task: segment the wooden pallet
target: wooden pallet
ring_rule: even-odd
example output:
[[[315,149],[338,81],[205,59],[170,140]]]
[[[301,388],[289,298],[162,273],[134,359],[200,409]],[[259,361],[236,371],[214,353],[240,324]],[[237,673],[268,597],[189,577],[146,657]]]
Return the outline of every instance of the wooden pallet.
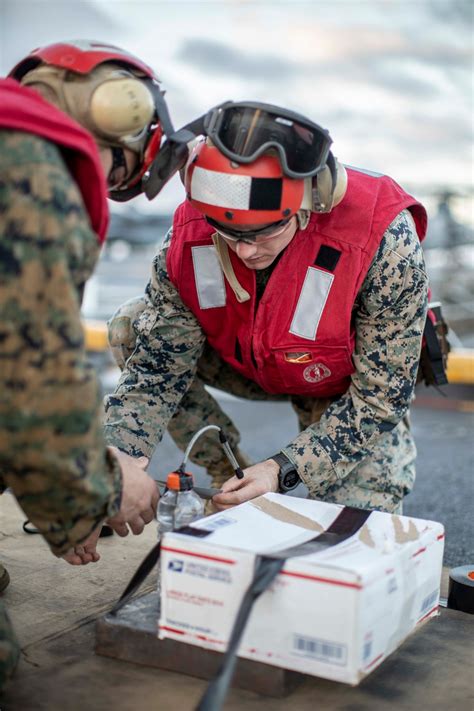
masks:
[[[176,672],[184,673],[204,679],[210,679],[214,677],[222,661],[221,653],[178,642],[170,639],[161,640],[157,639],[157,624],[159,607],[158,594],[153,592],[142,597],[136,598],[123,607],[116,616],[107,615],[98,620],[96,627],[96,653],[101,655]],[[238,659],[232,685],[268,696],[277,697],[286,696],[305,678],[302,674],[246,659]]]

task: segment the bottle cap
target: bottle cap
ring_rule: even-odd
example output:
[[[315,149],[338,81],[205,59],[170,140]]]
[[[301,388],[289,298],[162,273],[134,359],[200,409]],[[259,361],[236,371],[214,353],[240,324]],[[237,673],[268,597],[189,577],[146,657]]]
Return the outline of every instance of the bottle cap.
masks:
[[[193,478],[191,474],[184,472],[170,472],[167,477],[167,488],[172,490],[179,491],[188,491],[193,489]]]
[[[178,472],[172,472],[168,474],[167,479],[167,488],[172,490],[176,490],[179,491],[180,489],[180,477]]]

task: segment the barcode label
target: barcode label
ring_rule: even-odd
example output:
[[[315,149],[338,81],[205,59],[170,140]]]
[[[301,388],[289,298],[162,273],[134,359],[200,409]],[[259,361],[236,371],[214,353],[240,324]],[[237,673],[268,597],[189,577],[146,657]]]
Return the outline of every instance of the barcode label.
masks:
[[[211,521],[208,519],[206,520],[205,525],[206,530],[210,531],[222,527],[230,525],[236,523],[236,519],[226,516],[218,517]]]
[[[293,647],[295,652],[307,656],[323,661],[342,666],[347,665],[347,647],[346,645],[315,638],[299,635],[294,635],[293,640]]]
[[[438,589],[436,589],[426,597],[423,601],[421,608],[421,614],[422,614],[430,609],[434,606],[438,599]]]

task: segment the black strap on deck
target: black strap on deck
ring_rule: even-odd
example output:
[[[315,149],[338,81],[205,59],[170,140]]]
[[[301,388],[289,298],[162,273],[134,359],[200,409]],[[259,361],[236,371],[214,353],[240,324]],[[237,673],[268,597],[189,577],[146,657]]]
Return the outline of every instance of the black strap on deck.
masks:
[[[110,612],[110,614],[115,616],[120,609],[126,604],[148,575],[156,565],[160,557],[161,545],[161,541],[159,541],[147,555],[141,563],[136,571],[119,599]]]
[[[307,555],[336,545],[351,537],[361,528],[372,511],[345,506],[327,530],[304,543],[267,556],[257,556],[253,579],[244,595],[231,633],[228,646],[216,677],[212,680],[196,708],[196,711],[219,711],[224,701],[233,676],[237,659],[237,651],[254,603],[271,584],[281,571],[287,559],[293,557]],[[159,541],[141,563],[120,598],[109,613],[115,615],[129,600],[156,565],[160,556],[161,544]],[[185,526],[180,532],[201,537],[209,535],[210,531]]]
[[[161,549],[161,540],[151,550],[140,564],[118,601],[113,607],[109,614],[116,615],[121,608],[125,606],[144,581],[149,574],[157,564],[160,557]],[[204,529],[194,528],[190,526],[184,526],[177,531],[183,534],[201,538],[209,535],[212,532]]]
[[[195,711],[219,711],[224,701],[233,676],[237,659],[237,650],[253,606],[258,597],[268,588],[280,572],[285,563],[285,559],[275,559],[265,556],[257,558],[253,579],[245,594],[240,606],[232,631],[224,658],[215,678],[211,681],[197,706]]]
[[[195,711],[219,711],[225,699],[233,674],[237,658],[237,650],[244,631],[254,603],[258,598],[271,584],[280,572],[288,558],[308,554],[314,552],[313,543],[317,543],[319,548],[327,548],[339,544],[356,533],[362,526],[370,515],[371,511],[346,506],[327,530],[304,544],[282,551],[274,556],[258,556],[253,579],[242,600],[230,637],[229,643],[222,663],[216,676],[209,684]]]

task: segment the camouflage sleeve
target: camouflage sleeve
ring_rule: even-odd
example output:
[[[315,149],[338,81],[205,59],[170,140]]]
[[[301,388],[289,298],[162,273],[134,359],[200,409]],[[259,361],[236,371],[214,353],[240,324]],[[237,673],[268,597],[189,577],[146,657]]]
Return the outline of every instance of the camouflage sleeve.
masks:
[[[80,315],[80,292],[98,257],[99,249],[97,238],[90,227],[79,192],[55,145],[22,132],[0,132],[0,465],[2,484],[11,488],[26,515],[39,529],[55,554],[59,555],[87,537],[98,522],[117,512],[120,504],[121,474],[117,463],[107,453],[102,432],[99,385],[86,357]]]
[[[387,229],[356,301],[355,310],[356,345],[353,360],[355,368],[348,391],[330,405],[319,422],[304,430],[283,450],[295,464],[314,496],[322,496],[328,487],[346,476],[368,454],[379,436],[395,427],[406,413],[413,396],[427,306],[428,287],[422,249],[417,236],[413,219],[408,211],[402,211]]]
[[[146,307],[134,324],[137,337],[134,351],[127,361],[115,392],[105,400],[105,434],[107,441],[133,456],[151,456],[181,400],[191,384],[196,372],[197,362],[202,352],[205,340],[204,334],[194,315],[183,303],[168,275],[166,265],[166,253],[172,235],[170,230],[161,249],[153,262],[151,279],[146,289]]]

